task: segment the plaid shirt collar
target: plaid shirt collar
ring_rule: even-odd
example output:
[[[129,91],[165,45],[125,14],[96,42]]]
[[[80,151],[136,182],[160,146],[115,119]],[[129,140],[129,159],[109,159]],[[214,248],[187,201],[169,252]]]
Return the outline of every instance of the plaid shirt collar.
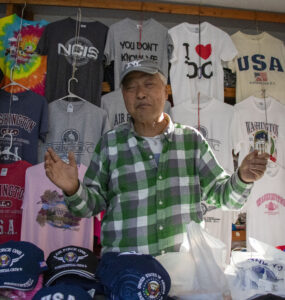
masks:
[[[168,124],[164,130],[164,132],[160,134],[163,135],[164,135],[166,139],[170,142],[171,142],[173,137],[174,131],[174,124],[171,119],[169,115],[166,113],[164,113],[164,117],[167,119],[168,123]],[[129,131],[129,138],[135,136],[139,138],[141,138],[141,136],[137,134],[134,127],[133,118],[130,118],[128,122],[130,130]]]

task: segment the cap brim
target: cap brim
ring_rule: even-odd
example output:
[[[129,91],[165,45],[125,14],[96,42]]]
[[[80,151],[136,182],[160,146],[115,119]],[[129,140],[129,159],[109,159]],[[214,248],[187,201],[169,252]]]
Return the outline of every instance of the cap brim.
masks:
[[[39,277],[40,274],[15,274],[14,272],[11,272],[3,274],[0,277],[0,286],[1,290],[3,288],[19,290],[26,291],[32,290],[36,287]]]
[[[127,70],[121,75],[120,84],[122,84],[122,82],[127,75],[133,72],[141,72],[153,75],[159,72],[158,68],[157,70],[153,70],[149,68],[141,66],[138,66],[138,67]]]

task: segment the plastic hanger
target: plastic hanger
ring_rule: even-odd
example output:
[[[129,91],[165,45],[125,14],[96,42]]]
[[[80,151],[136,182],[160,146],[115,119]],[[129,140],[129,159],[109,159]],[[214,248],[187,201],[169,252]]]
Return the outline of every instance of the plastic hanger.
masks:
[[[0,151],[0,155],[2,156],[3,155],[11,155],[17,159],[18,160],[22,160],[22,158],[18,155],[12,152],[11,151],[12,146],[13,142],[13,137],[12,133],[6,133],[2,136],[3,138],[7,135],[11,136],[10,137],[10,143],[8,147],[9,148],[7,148],[2,151]]]
[[[10,83],[9,83],[1,88],[1,89],[5,89],[10,86],[18,86],[26,90],[28,90],[30,89],[13,80],[13,71],[15,67],[16,63],[15,63],[11,69],[10,72]]]
[[[68,94],[60,98],[55,100],[56,101],[63,100],[67,98],[76,98],[80,100],[85,102],[87,100],[77,95],[72,92],[71,91],[71,81],[74,80],[77,82],[78,82],[78,79],[74,77],[71,77],[68,81]]]

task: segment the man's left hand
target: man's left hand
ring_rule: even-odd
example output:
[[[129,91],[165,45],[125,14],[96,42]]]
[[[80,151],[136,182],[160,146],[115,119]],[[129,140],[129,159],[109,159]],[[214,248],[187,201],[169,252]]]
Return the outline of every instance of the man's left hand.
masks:
[[[254,150],[254,151],[250,153],[245,157],[240,166],[238,170],[238,174],[241,180],[246,183],[251,183],[259,179],[264,175],[266,168],[267,162],[270,156],[268,153],[263,153],[259,155],[257,150]]]

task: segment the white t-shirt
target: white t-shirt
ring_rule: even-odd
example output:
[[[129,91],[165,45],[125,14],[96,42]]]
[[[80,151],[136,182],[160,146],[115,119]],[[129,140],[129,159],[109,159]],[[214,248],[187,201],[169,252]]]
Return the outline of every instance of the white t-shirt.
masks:
[[[264,151],[270,154],[277,163],[283,164],[283,156],[281,146],[278,148],[285,136],[285,106],[273,98],[271,97],[264,99],[251,96],[234,106],[234,113],[232,139],[233,137],[234,152],[239,154],[238,162],[240,163],[248,153],[256,149],[260,151]],[[274,168],[275,164],[269,161],[267,168]],[[267,120],[267,126],[266,123],[266,118]]]
[[[265,32],[255,35],[249,35],[239,31],[234,34],[231,37],[238,51],[238,54],[233,61],[229,63],[229,67],[237,74],[236,91],[236,101],[239,102],[253,95],[258,97],[262,97],[262,89],[265,88],[266,96],[270,96],[285,104],[285,49],[283,41],[280,40],[272,36]]]
[[[41,163],[27,169],[25,183],[25,189],[22,208],[23,209],[22,220],[21,240],[32,242],[43,250],[46,257],[54,250],[70,245],[79,246],[93,250],[93,218],[80,218],[72,216],[65,204],[62,191],[58,188],[49,180],[45,174],[44,163]],[[81,164],[78,169],[79,179],[82,180],[87,168]]]
[[[248,251],[253,251],[248,240],[251,237],[275,247],[281,245],[285,245],[285,221],[285,169],[278,166],[270,175],[266,173],[261,179],[255,182],[247,202],[246,207],[247,217],[246,221],[247,239],[247,245]]]
[[[199,105],[200,109],[198,114],[198,103],[185,102],[173,107],[171,113],[173,120],[182,124],[191,126],[198,129],[198,118],[200,121],[200,131],[208,142],[220,164],[231,174],[234,170],[232,153],[231,132],[231,124],[233,116],[233,107],[230,105],[214,99],[206,99],[204,96],[204,101]],[[220,208],[203,202],[202,205],[206,230],[212,235],[225,243],[227,247],[227,258],[229,262],[231,248],[232,234],[232,224],[236,219],[239,213],[231,211],[224,211]]]
[[[207,22],[203,22],[200,26],[200,35],[199,32],[199,25],[196,24],[182,23],[170,29],[169,33],[173,41],[174,48],[172,53],[170,73],[170,78],[174,105],[180,104],[187,99],[192,101],[196,98],[199,91],[207,96],[212,97],[224,102],[224,77],[222,61],[230,61],[237,55],[237,51],[229,35],[225,32]],[[201,78],[199,78],[199,65],[201,68]]]

